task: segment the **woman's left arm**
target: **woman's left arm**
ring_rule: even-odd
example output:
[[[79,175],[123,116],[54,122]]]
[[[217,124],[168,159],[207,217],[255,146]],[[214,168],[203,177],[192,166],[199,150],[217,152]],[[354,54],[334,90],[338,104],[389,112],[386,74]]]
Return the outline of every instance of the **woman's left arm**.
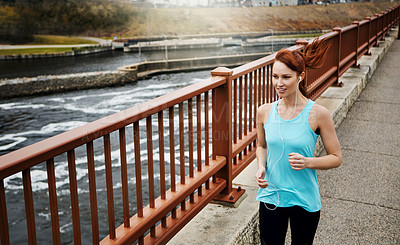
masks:
[[[340,145],[339,141],[337,137],[333,121],[328,110],[324,107],[319,105],[315,108],[317,109],[316,114],[317,125],[319,129],[322,140],[327,154],[321,157],[305,157],[297,153],[289,153],[289,162],[294,170],[300,170],[306,168],[312,169],[325,170],[338,167],[342,164],[342,157]]]

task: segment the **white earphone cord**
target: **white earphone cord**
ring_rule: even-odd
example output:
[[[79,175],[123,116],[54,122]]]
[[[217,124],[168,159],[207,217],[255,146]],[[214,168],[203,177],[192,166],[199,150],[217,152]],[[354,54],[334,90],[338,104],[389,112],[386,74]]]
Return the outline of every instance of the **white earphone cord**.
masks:
[[[272,186],[276,192],[277,194],[277,203],[273,209],[269,208],[264,202],[264,206],[269,210],[272,211],[276,210],[279,205],[280,201],[279,192],[275,185],[270,181],[272,173],[274,169],[277,164],[281,159],[283,156],[285,147],[284,144],[284,140],[281,131],[289,120],[293,117],[296,112],[297,106],[297,88],[296,90],[296,94],[294,110],[292,114],[289,118],[290,119],[286,120],[281,129],[281,121],[279,118],[279,134],[281,139],[282,145],[282,152],[280,157],[279,158],[272,167],[272,168],[268,176],[268,181],[267,179],[268,184]],[[301,82],[301,76],[297,84],[299,87],[300,80]],[[279,117],[278,109],[279,102],[279,100],[277,106],[277,112]]]

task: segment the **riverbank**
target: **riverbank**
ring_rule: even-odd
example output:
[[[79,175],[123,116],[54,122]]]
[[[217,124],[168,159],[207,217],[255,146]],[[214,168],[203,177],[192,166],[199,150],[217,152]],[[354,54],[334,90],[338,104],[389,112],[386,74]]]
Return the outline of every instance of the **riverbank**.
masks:
[[[108,51],[114,50],[111,43],[108,44],[90,45],[77,45],[73,46],[69,45],[51,45],[53,46],[45,45],[38,45],[26,47],[10,47],[9,52],[12,54],[4,55],[0,55],[0,60],[13,60],[34,59],[51,58],[64,57],[68,57],[81,55],[85,55]],[[58,49],[57,48],[64,49],[69,50],[67,51],[54,52]]]
[[[396,5],[397,1],[392,2],[388,1],[382,2],[345,3],[339,4],[317,5],[282,6],[270,7],[228,8],[140,8],[136,9],[137,14],[132,20],[126,32],[118,34],[118,36],[132,37],[167,36],[203,34],[228,33],[263,32],[270,30],[279,31],[320,30],[331,29],[338,26],[346,26],[367,16],[371,16]]]
[[[11,60],[34,59],[48,58],[67,57],[91,54],[113,50],[115,47],[111,40],[107,40],[99,38],[89,37],[70,37],[64,36],[42,35],[35,35],[33,41],[24,45],[0,45],[0,60]]]

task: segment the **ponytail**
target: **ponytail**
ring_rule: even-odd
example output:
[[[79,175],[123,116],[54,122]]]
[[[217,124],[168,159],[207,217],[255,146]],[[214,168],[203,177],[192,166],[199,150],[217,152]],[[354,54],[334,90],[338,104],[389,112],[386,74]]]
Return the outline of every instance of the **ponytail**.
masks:
[[[328,49],[329,49],[330,45],[330,43],[328,43],[327,39],[323,39],[315,38],[311,44],[306,45],[304,49],[302,54],[305,64],[305,66],[309,68],[314,69],[322,67],[323,64],[325,59],[325,54]]]
[[[293,70],[300,74],[308,68],[314,69],[322,67],[325,59],[325,52],[329,49],[330,45],[326,39],[322,39],[316,38],[312,43],[308,44],[304,47],[302,52],[298,51],[290,51],[286,49],[283,49],[278,52],[275,58],[275,61],[279,61],[283,63]]]

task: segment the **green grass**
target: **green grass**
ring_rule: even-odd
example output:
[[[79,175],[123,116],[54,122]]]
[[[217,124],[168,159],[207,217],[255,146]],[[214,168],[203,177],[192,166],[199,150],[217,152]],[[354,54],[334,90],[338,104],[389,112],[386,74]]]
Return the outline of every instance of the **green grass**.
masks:
[[[98,44],[98,42],[93,41],[79,38],[75,38],[63,36],[47,35],[34,35],[34,40],[31,42],[23,44],[26,45],[64,45],[87,44]],[[32,48],[10,49],[0,49],[0,55],[26,55],[31,54],[62,53],[80,49],[85,49],[83,48],[78,48],[68,47],[62,48],[56,47],[52,48],[51,46],[46,48]]]
[[[35,35],[33,36],[34,40],[31,42],[25,44],[28,45],[65,45],[84,44],[97,44],[97,42],[80,38],[76,38],[63,36],[47,35]]]
[[[0,49],[0,55],[22,55],[37,54],[41,54],[60,53],[69,52],[73,50],[72,46],[67,48],[37,48],[17,49]]]

